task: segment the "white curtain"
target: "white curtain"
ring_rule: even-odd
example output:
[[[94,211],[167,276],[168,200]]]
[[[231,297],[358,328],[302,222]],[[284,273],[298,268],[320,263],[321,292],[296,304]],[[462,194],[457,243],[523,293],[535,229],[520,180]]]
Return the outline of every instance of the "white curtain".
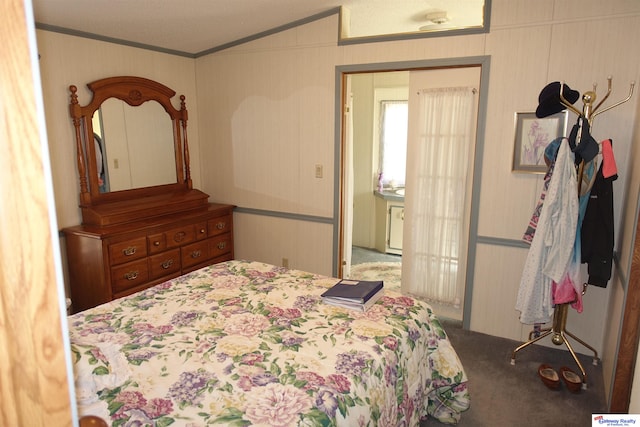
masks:
[[[468,235],[467,203],[469,182],[474,140],[474,88],[438,88],[422,90],[420,94],[419,129],[418,140],[410,143],[408,147],[402,281],[402,291],[443,305],[458,306],[463,296],[466,265],[466,254]]]

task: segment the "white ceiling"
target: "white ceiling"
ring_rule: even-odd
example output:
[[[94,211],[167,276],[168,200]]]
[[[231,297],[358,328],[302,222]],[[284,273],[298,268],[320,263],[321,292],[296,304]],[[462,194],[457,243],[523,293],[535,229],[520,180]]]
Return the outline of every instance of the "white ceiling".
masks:
[[[392,25],[393,30],[378,32],[384,34],[395,32],[400,25],[408,25],[411,31],[417,31],[418,27],[428,24],[425,18],[426,13],[433,10],[446,10],[452,24],[469,26],[469,20],[482,16],[481,7],[484,0],[32,0],[37,27],[75,34],[83,33],[101,38],[118,40],[193,55],[218,48],[269,31],[336,10],[341,6],[349,8],[351,16],[351,36],[369,35],[370,26]]]

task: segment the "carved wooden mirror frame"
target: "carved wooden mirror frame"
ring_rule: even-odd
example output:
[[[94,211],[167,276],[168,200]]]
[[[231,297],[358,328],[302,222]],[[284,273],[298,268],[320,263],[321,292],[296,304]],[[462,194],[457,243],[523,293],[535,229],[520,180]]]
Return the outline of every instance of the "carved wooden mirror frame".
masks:
[[[176,109],[170,101],[176,92],[157,82],[145,78],[129,76],[118,76],[99,80],[86,84],[93,96],[87,105],[81,106],[78,101],[77,87],[73,84],[69,88],[71,93],[69,106],[75,132],[77,164],[80,186],[80,205],[84,224],[108,225],[131,221],[147,217],[182,211],[199,207],[207,203],[208,195],[192,188],[187,130],[188,114],[186,108],[184,95],[180,95],[180,109]],[[111,98],[117,98],[134,107],[139,106],[148,101],[156,101],[165,109],[172,123],[177,183],[137,188],[105,193],[100,192],[96,162],[87,160],[96,158],[96,150],[93,137],[94,133],[92,118],[103,102]]]

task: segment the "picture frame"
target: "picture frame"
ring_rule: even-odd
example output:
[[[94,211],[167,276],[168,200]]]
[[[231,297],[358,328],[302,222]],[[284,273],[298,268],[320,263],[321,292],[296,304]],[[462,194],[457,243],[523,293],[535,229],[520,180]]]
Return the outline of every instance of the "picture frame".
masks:
[[[568,111],[564,111],[544,118],[538,118],[534,112],[517,112],[515,115],[515,130],[513,160],[512,171],[518,173],[524,173],[545,174],[548,168],[544,159],[544,152],[548,144],[559,137],[566,136],[568,119]]]

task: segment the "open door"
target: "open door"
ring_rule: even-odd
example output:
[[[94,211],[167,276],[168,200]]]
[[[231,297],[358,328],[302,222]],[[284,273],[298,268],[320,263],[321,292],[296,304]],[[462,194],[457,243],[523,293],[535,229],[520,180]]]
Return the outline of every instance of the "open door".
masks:
[[[363,182],[370,187],[365,191],[372,195],[375,185],[373,168],[365,172],[366,176],[354,175],[354,151],[358,163],[362,162],[363,151],[359,147],[363,138],[360,134],[354,135],[355,132],[362,132],[362,126],[357,122],[365,111],[354,112],[353,107],[358,108],[361,102],[352,100],[351,93],[359,92],[360,82],[352,88],[351,77],[373,76],[397,72],[398,68],[387,71],[379,71],[373,70],[369,73],[360,72],[352,74],[342,74],[343,91],[342,134],[341,154],[342,152],[341,185],[341,213],[339,273],[342,277],[347,277],[350,272],[354,227],[358,226],[358,232],[363,228],[363,220],[354,225],[354,181],[358,187]],[[438,67],[423,69],[408,69],[403,71],[410,73],[409,81],[415,81],[418,88],[468,85],[479,89],[481,65],[470,65],[461,67]],[[457,307],[451,312],[446,313],[447,317],[462,319],[466,268],[466,251],[469,234],[471,190],[473,183],[473,160],[471,160],[469,175],[469,195],[465,200],[465,227],[463,235],[465,242],[461,243],[462,263],[459,267],[462,288]],[[374,156],[379,155],[377,147],[370,148],[365,153],[370,164],[375,164]],[[406,239],[406,230],[400,232],[403,238],[397,239],[401,242]],[[405,81],[410,97],[415,93]],[[373,147],[375,143],[373,135],[369,138],[369,144]],[[412,256],[401,248],[403,257]],[[373,219],[368,227],[372,230],[375,226]],[[477,96],[474,116],[477,120]],[[409,103],[410,117],[412,107]],[[357,190],[357,194],[366,192]],[[359,146],[354,148],[354,141]],[[394,245],[398,246],[394,238]]]
[[[351,89],[351,79],[347,76],[343,76],[344,84],[343,109],[343,126],[342,145],[344,166],[342,169],[343,182],[342,201],[342,249],[341,247],[342,256],[341,271],[338,272],[340,277],[347,278],[350,274],[351,264],[352,242],[353,216],[353,178],[354,174],[353,167],[353,124],[352,119],[353,99]]]
[[[629,412],[633,385],[638,382],[637,365],[640,336],[640,216],[636,224],[636,235],[634,244],[632,262],[620,334],[620,340],[613,380],[610,405],[610,413],[625,413]]]

